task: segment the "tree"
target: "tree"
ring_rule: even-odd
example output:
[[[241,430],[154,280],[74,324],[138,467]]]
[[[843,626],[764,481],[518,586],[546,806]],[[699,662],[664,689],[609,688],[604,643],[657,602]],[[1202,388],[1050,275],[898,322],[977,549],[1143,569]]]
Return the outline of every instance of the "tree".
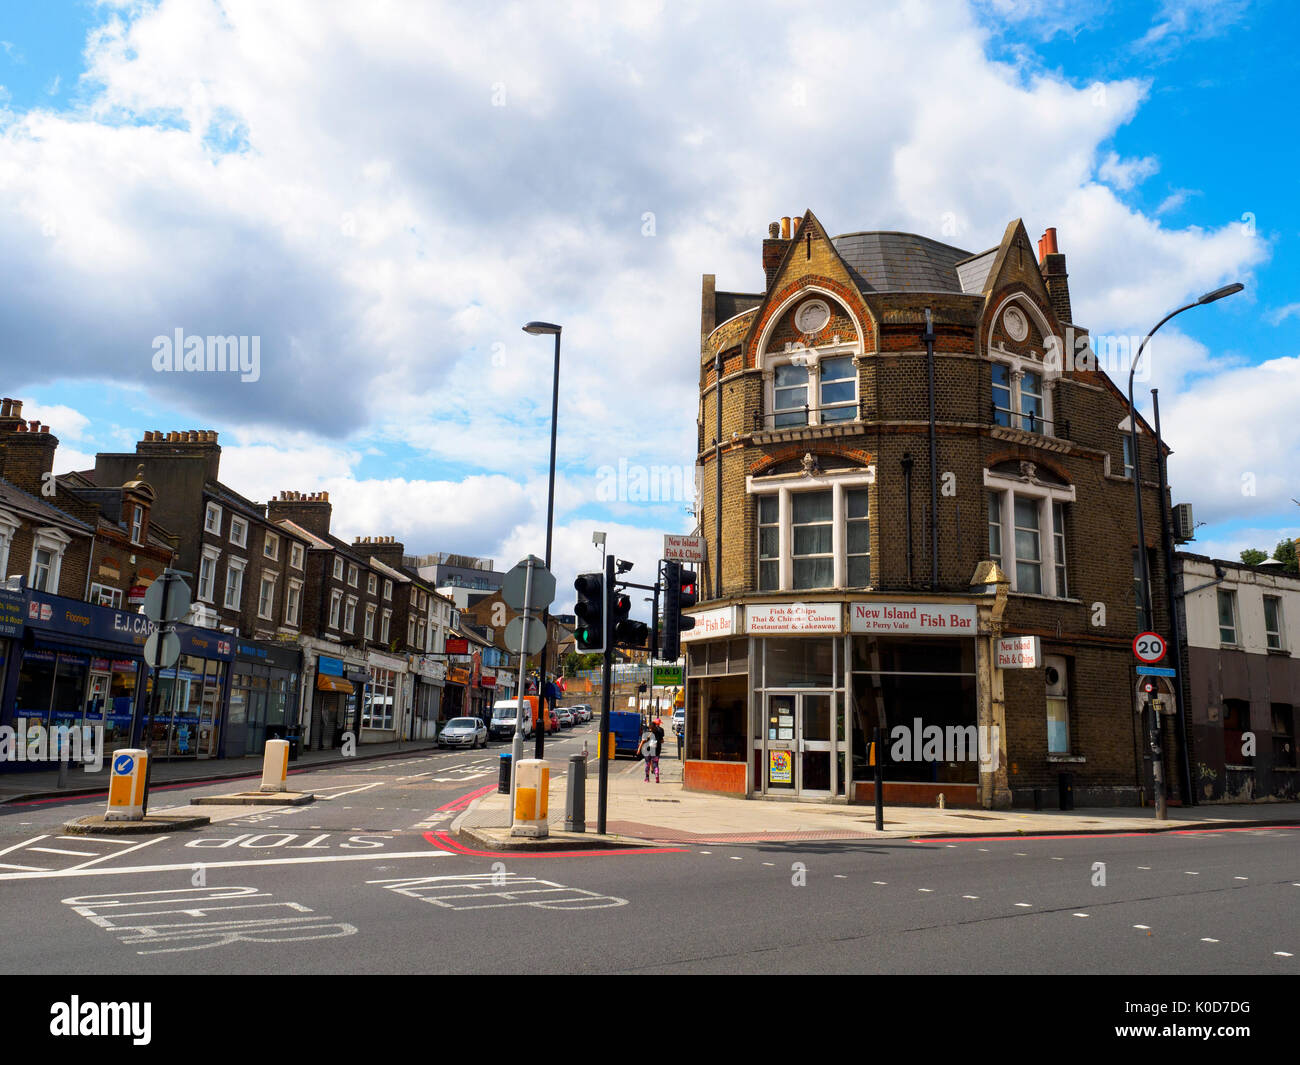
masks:
[[[1266,560],[1269,556],[1263,551],[1258,549],[1250,548],[1242,551],[1240,555],[1241,561],[1246,564],[1254,566],[1258,565]]]
[[[1281,561],[1285,564],[1285,570],[1290,573],[1300,573],[1300,560],[1297,556],[1297,547],[1295,541],[1289,539],[1285,539],[1278,544],[1272,557],[1276,560]]]

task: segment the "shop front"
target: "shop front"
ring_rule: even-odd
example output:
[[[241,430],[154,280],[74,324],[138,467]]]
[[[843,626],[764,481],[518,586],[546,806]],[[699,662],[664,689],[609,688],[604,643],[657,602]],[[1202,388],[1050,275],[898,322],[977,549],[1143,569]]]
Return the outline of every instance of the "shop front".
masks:
[[[315,658],[315,675],[311,696],[307,743],[312,750],[341,748],[346,733],[354,733],[358,726],[359,713],[369,678],[363,664],[327,654],[317,654]]]
[[[295,726],[300,684],[302,653],[296,644],[271,643],[259,641],[237,641],[236,646],[228,719],[228,733],[225,746],[228,756],[251,755],[260,756],[265,748],[265,741],[271,737],[285,738],[287,729]]]
[[[981,762],[969,742],[986,722],[980,715],[977,677],[979,610],[977,603],[832,602],[757,602],[701,612],[687,642],[685,786],[757,797],[868,801],[875,795],[869,744],[878,725],[894,755],[887,765],[885,795],[890,801],[925,801],[943,792],[949,805],[978,805]],[[936,737],[961,739],[961,750],[929,741]]]
[[[371,652],[368,658],[369,682],[363,699],[360,742],[389,742],[398,739],[410,698],[410,677],[407,659],[391,655]]]
[[[411,716],[407,738],[415,740],[436,739],[439,725],[439,717],[442,707],[446,673],[445,664],[432,656],[411,656],[410,669],[415,682]]]
[[[152,748],[156,759],[203,759],[243,755],[243,750],[227,748],[225,729],[231,665],[234,655],[233,638],[223,633],[178,624],[175,630],[181,644],[181,653],[175,665],[158,672],[159,706],[152,726]],[[150,698],[152,680],[146,683],[145,699]],[[142,698],[141,716],[149,710]]]

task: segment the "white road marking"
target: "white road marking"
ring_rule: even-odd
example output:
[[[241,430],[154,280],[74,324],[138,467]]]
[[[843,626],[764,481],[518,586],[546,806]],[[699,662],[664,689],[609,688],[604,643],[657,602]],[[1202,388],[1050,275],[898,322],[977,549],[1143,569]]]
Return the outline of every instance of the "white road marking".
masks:
[[[730,860],[734,860],[739,861],[744,859],[740,856],[729,856]]]
[[[873,881],[873,884],[881,886],[887,886],[887,882],[876,880],[878,881]]]
[[[28,871],[43,871],[46,867],[37,867],[13,864],[9,863],[0,863],[0,868]],[[1,873],[0,878],[4,878]]]
[[[1141,866],[1136,867],[1140,870],[1145,870],[1149,871],[1152,867],[1142,866]]]
[[[512,873],[490,873],[437,877],[405,878],[367,881],[399,894],[448,909],[461,910],[526,906],[542,909],[581,910],[628,905],[628,900]]]
[[[1027,852],[1014,852],[1015,856],[1027,856]]]
[[[110,837],[94,837],[95,842],[102,842],[107,844],[111,844],[130,847],[136,844],[136,841],[129,839],[118,839]],[[88,842],[88,837],[82,836],[59,836],[58,839],[63,840],[74,841],[82,843]]]
[[[1090,916],[1089,914],[1081,912],[1077,912],[1072,914],[1072,916],[1080,918],[1086,918]]]
[[[1248,877],[1240,876],[1235,876],[1234,879],[1236,880],[1240,880],[1244,881],[1249,879]]]
[[[1208,943],[1216,943],[1221,942],[1217,939],[1208,937],[1202,937],[1201,941]]]
[[[1199,873],[1194,871],[1185,871],[1185,875],[1199,875]]]
[[[332,862],[363,861],[383,861],[452,856],[452,852],[435,848],[411,852],[385,853],[379,851],[357,854],[230,861],[202,861],[207,869],[284,865],[313,864]],[[22,872],[0,874],[0,881],[39,879],[54,879],[66,877],[132,875],[138,874],[192,870],[194,861],[184,863],[127,867],[73,868],[63,870]]]
[[[313,789],[318,799],[323,800],[330,800],[371,789],[383,785],[384,781],[377,781],[361,786],[339,785],[323,788]],[[320,793],[326,791],[338,791],[339,794],[328,795]],[[338,788],[346,788],[347,790],[339,791]]]
[[[0,855],[6,854],[38,841],[48,838],[48,834],[42,834],[31,839],[10,846],[0,851]]]
[[[768,867],[774,866],[775,863],[769,862],[763,862],[762,864],[765,866],[770,866]]]
[[[1032,904],[1027,903],[1023,902],[1017,902],[1014,906],[1026,908],[1031,908]]]
[[[843,874],[834,874],[835,878],[839,878],[843,879],[847,878],[847,875]]]
[[[918,888],[917,891],[921,893],[932,893],[934,889],[924,888]]]
[[[961,898],[971,900],[978,900],[979,896],[969,895],[963,895]]]
[[[1049,860],[1062,861],[1066,860],[1062,857],[1053,857]]]
[[[1276,956],[1285,957],[1291,957],[1295,956],[1291,953],[1282,951],[1276,951],[1272,953]]]
[[[97,852],[91,851],[76,851],[64,849],[44,847],[32,847],[28,850],[37,852],[82,857],[93,857],[97,856]]]
[[[140,842],[135,843],[124,851],[111,852],[87,862],[71,867],[75,869],[83,869],[109,859],[123,855],[131,851],[140,849],[163,841],[164,837],[159,836]],[[113,840],[114,843],[130,843],[130,840],[123,841]]]
[[[1133,925],[1133,929],[1145,930],[1149,930],[1149,926],[1142,924],[1137,924]]]

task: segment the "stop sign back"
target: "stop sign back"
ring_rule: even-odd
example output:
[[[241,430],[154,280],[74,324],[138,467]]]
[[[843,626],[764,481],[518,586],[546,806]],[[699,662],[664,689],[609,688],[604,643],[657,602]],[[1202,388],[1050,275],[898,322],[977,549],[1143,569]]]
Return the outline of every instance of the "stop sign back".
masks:
[[[1144,663],[1153,664],[1164,658],[1167,648],[1164,638],[1155,632],[1144,632],[1135,637],[1132,647],[1135,657]]]

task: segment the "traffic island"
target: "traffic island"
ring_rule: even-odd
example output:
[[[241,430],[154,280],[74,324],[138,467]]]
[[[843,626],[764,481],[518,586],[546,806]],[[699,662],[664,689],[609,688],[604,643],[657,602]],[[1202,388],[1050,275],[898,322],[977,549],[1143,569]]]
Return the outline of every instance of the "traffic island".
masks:
[[[305,805],[314,801],[314,793],[280,792],[266,793],[253,791],[223,795],[194,797],[189,801],[193,805],[267,806],[296,806]]]
[[[63,824],[62,831],[68,835],[129,835],[168,832],[207,826],[210,822],[210,817],[185,814],[154,813],[145,815],[139,820],[108,820],[105,815],[86,816]]]
[[[663,845],[652,841],[633,839],[629,837],[559,831],[551,827],[547,836],[542,838],[513,836],[510,827],[461,827],[455,831],[456,838],[467,846],[491,852],[508,851],[530,853],[654,849],[660,849]]]

